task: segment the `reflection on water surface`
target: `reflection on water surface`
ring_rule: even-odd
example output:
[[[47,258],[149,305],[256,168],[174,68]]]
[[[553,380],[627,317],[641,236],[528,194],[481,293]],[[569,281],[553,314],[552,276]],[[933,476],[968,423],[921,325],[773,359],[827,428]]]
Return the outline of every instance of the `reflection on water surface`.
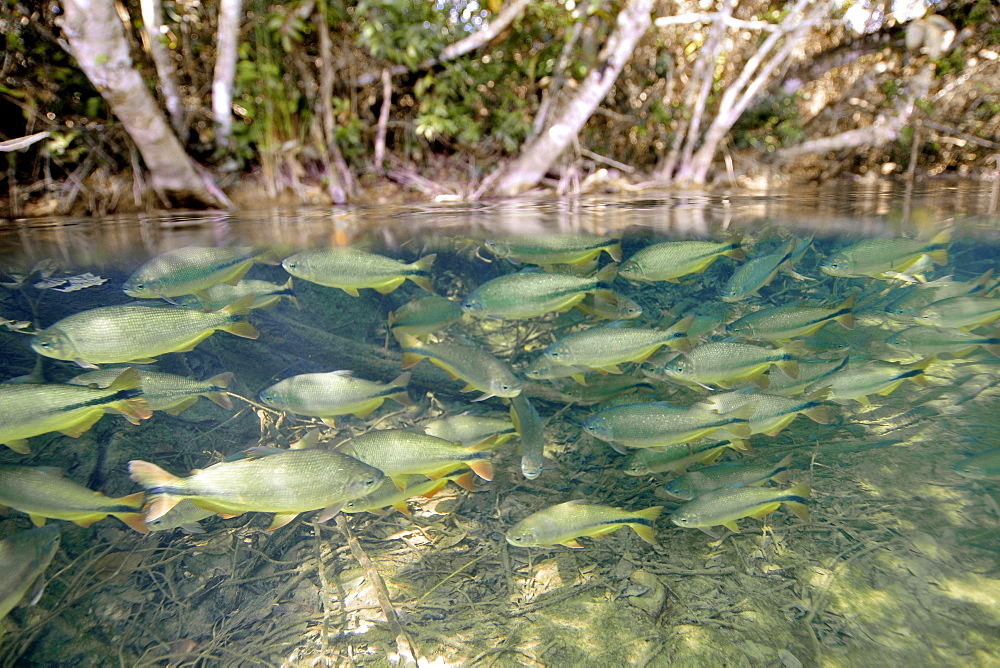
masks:
[[[892,190],[626,199],[321,211],[162,215],[133,219],[13,222],[0,228],[2,379],[45,380],[54,389],[87,371],[75,360],[104,367],[73,386],[88,394],[93,426],[57,421],[0,454],[0,467],[60,467],[64,478],[125,504],[90,513],[132,519],[140,502],[125,499],[146,488],[146,516],[162,498],[185,499],[140,534],[117,520],[35,511],[61,527],[61,546],[46,571],[49,582],[37,605],[10,612],[1,649],[7,663],[94,662],[253,665],[417,661],[427,665],[512,664],[572,665],[861,664],[889,657],[925,663],[989,663],[998,626],[1000,518],[995,457],[998,402],[997,218],[989,186],[951,186],[905,200]],[[187,294],[135,301],[120,289],[148,258],[185,246],[270,246],[275,257],[252,255],[243,284]],[[295,469],[301,441],[315,451],[353,455],[386,473],[370,498],[332,472],[312,475],[327,459]],[[239,500],[231,487],[184,489],[169,478],[143,477],[139,460],[183,479],[199,468],[250,481]],[[388,269],[365,253],[308,272],[288,257],[301,249],[347,246],[403,261]],[[139,318],[82,344],[80,315],[117,305]],[[13,509],[0,524],[3,538],[30,528],[24,492],[0,475],[0,494]],[[0,400],[8,421],[37,419],[54,392],[36,384],[27,418]],[[114,365],[157,358],[138,369],[152,417]],[[30,335],[71,318],[71,353]],[[211,317],[218,319],[174,343],[139,347]],[[554,254],[542,245],[585,244],[583,234],[600,236],[594,248]],[[317,524],[316,515],[346,504],[333,520]],[[252,279],[260,302],[237,293]],[[897,239],[893,243],[857,246],[863,238]],[[219,277],[246,270],[239,259]],[[271,488],[286,491],[280,500],[262,497]]]

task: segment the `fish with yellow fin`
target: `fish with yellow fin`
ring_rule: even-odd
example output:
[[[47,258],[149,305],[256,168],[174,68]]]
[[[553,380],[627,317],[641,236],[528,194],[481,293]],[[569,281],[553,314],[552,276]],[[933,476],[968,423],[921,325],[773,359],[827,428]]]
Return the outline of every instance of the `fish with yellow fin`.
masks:
[[[201,395],[229,411],[233,408],[227,389],[233,377],[233,372],[224,372],[202,381],[193,380],[172,374],[146,369],[138,369],[141,391],[151,410],[160,410],[176,416],[193,405]],[[107,367],[102,369],[83,373],[67,381],[69,384],[102,388],[108,387],[122,372],[122,367]]]
[[[26,599],[30,605],[34,605],[41,597],[45,586],[44,573],[58,549],[60,542],[60,535],[58,526],[54,524],[17,533],[0,541],[0,622],[22,599]]]
[[[614,323],[569,334],[548,346],[542,354],[552,363],[563,366],[597,370],[608,373],[622,373],[618,365],[629,362],[643,362],[664,346],[683,351],[690,350],[690,344],[686,336],[692,319],[689,315],[667,329],[627,327],[622,323]]]
[[[345,454],[309,448],[283,449],[263,447],[248,450],[229,459],[195,471],[186,477],[177,477],[151,463],[139,460],[128,462],[131,479],[146,488],[147,499],[144,513],[147,522],[154,521],[168,512],[182,500],[189,499],[196,505],[226,518],[249,512],[269,512],[275,514],[269,530],[274,530],[290,522],[300,513],[315,510],[322,510],[316,521],[326,521],[335,515],[346,501],[365,495],[384,478],[381,471]]]
[[[820,264],[821,270],[826,274],[838,277],[851,277],[896,278],[921,261],[925,254],[934,264],[945,265],[949,261],[947,248],[951,239],[951,229],[944,229],[928,239],[886,238],[865,239],[837,252]]]
[[[634,451],[623,471],[628,476],[642,476],[668,472],[678,474],[683,473],[690,466],[697,463],[706,465],[712,463],[729,448],[749,454],[750,448],[744,441],[737,439],[726,441],[716,441],[706,440],[694,443],[681,443],[659,448],[641,448]]]
[[[134,424],[153,415],[141,392],[139,374],[134,366],[119,371],[117,377],[105,388],[82,387],[77,385],[61,384],[9,383],[0,384],[0,442],[20,453],[29,453],[28,438],[54,431],[75,437],[85,432],[108,411],[121,412]]]
[[[473,484],[470,471],[455,476],[432,479],[421,476],[413,476],[404,490],[400,490],[391,479],[384,479],[376,489],[362,497],[347,502],[342,508],[342,512],[349,513],[371,512],[375,513],[391,507],[406,515],[411,514],[407,502],[414,497],[432,498],[452,480],[464,488],[471,488]]]
[[[903,365],[877,360],[873,360],[849,364],[835,373],[816,381],[805,390],[809,393],[814,392],[822,388],[829,388],[828,400],[842,404],[852,399],[864,405],[871,404],[866,395],[873,394],[887,396],[907,380],[921,386],[928,386],[923,372],[934,362],[934,357],[909,365]]]
[[[145,495],[141,492],[118,498],[111,498],[64,477],[57,468],[0,465],[0,504],[28,514],[35,526],[43,526],[46,519],[55,519],[73,522],[84,528],[110,515],[120,520],[140,533],[148,533],[143,517],[142,508]]]
[[[774,464],[759,465],[733,462],[715,465],[686,473],[665,483],[664,488],[667,493],[674,497],[684,500],[691,500],[713,490],[732,487],[763,486],[769,479],[782,484],[789,482],[789,468],[793,454],[789,454],[780,461]]]
[[[402,366],[406,370],[425,358],[443,370],[453,379],[465,381],[466,385],[460,391],[479,391],[483,393],[476,401],[484,400],[494,396],[509,398],[518,395],[522,390],[522,384],[504,363],[480,348],[468,345],[453,343],[424,343],[405,333],[399,333],[399,338],[402,351]]]
[[[237,285],[255,262],[276,263],[276,259],[270,250],[251,247],[184,247],[163,253],[147,261],[132,273],[125,282],[123,290],[127,295],[137,298],[170,298],[194,294],[204,299],[208,289],[217,284]]]
[[[787,305],[764,308],[739,318],[727,326],[727,331],[732,334],[757,340],[784,342],[794,338],[812,336],[829,322],[836,322],[848,329],[854,329],[853,309],[856,295],[852,295],[835,307],[810,307],[798,305]]]
[[[273,408],[301,415],[318,417],[331,427],[335,426],[335,416],[352,414],[360,418],[365,417],[381,406],[386,399],[391,399],[403,405],[412,405],[406,387],[410,378],[410,373],[404,373],[388,383],[356,378],[350,370],[339,370],[334,372],[300,374],[282,380],[261,391],[259,395],[261,402]]]
[[[436,295],[431,295],[408,302],[389,314],[388,319],[389,328],[398,341],[400,333],[404,333],[417,338],[442,330],[461,319],[463,314],[460,304],[456,301]]]
[[[632,528],[638,536],[648,543],[657,545],[653,524],[663,509],[660,505],[633,512],[608,506],[593,504],[581,499],[558,504],[533,513],[513,526],[506,534],[507,543],[521,547],[549,547],[560,545],[575,548],[584,547],[576,540],[581,537],[600,538],[625,526]]]
[[[464,447],[472,447],[484,444],[494,447],[500,446],[517,433],[517,429],[509,418],[492,417],[469,414],[460,414],[434,419],[422,425],[426,434],[451,442],[460,444]]]
[[[328,287],[338,288],[353,296],[359,296],[359,289],[372,288],[382,294],[389,294],[408,279],[430,293],[434,292],[429,273],[436,256],[432,254],[420,258],[412,264],[352,247],[336,247],[332,248],[304,250],[286,258],[281,264],[288,273],[297,278]]]
[[[537,317],[550,312],[564,312],[579,304],[588,293],[601,289],[600,285],[614,279],[618,265],[609,264],[591,277],[581,277],[563,274],[544,272],[534,269],[503,275],[481,284],[462,301],[461,307],[464,312],[479,318],[504,319],[521,319]]]
[[[249,309],[267,309],[277,304],[281,299],[285,299],[298,309],[299,303],[293,291],[292,277],[282,285],[262,280],[244,279],[235,285],[220,283],[207,288],[198,294],[186,295],[170,300],[178,305],[190,308],[197,308],[211,311],[220,309],[248,295],[253,295],[254,299]]]
[[[259,333],[245,318],[254,300],[254,295],[248,295],[217,311],[205,312],[162,304],[130,304],[95,308],[68,316],[39,332],[30,345],[40,355],[61,360],[71,360],[86,368],[97,368],[97,364],[124,363],[148,363],[164,353],[189,351],[216,331],[221,330],[245,338],[256,339]]]
[[[620,239],[582,233],[531,235],[511,236],[489,239],[483,242],[487,249],[497,257],[528,264],[547,266],[562,264],[582,266],[598,258],[602,253],[606,253],[616,262],[621,261],[621,244]]]
[[[347,440],[338,446],[337,451],[357,459],[381,471],[401,489],[405,489],[411,475],[418,474],[434,479],[440,478],[460,468],[469,468],[480,477],[488,481],[493,479],[494,467],[489,454],[484,451],[494,446],[487,441],[469,449],[433,436],[397,429],[371,430]]]
[[[792,379],[798,376],[797,356],[805,353],[805,348],[797,341],[775,349],[731,341],[720,341],[700,345],[683,355],[643,371],[652,377],[675,380],[690,386],[709,389],[713,386],[728,388],[738,381],[745,380],[755,381],[766,387],[767,379],[764,375],[772,365],[777,367]]]
[[[806,503],[812,492],[806,484],[799,484],[790,488],[782,489],[755,487],[729,487],[707,492],[684,504],[672,514],[671,520],[679,526],[687,528],[697,528],[714,537],[719,537],[708,529],[721,525],[733,531],[740,531],[736,521],[747,516],[761,519],[784,503],[798,517],[803,520],[809,520],[809,513]]]
[[[610,407],[588,416],[582,423],[584,431],[595,438],[607,442],[619,452],[623,452],[622,447],[635,448],[662,448],[676,444],[692,442],[708,436],[722,429],[737,439],[749,438],[751,431],[747,417],[752,413],[753,407],[747,406],[723,415],[701,404],[680,408],[662,402],[625,404]]]
[[[718,258],[724,256],[739,260],[745,259],[745,254],[741,247],[742,235],[737,234],[720,243],[705,241],[671,241],[654,244],[638,251],[620,266],[618,275],[630,281],[651,282],[665,281],[677,283],[678,279],[690,274],[703,272]]]

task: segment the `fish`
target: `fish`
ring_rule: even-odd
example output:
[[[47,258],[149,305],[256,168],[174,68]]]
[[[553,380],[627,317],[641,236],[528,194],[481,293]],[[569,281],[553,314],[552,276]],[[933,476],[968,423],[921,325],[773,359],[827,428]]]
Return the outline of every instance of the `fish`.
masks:
[[[994,282],[991,268],[975,280],[966,282],[954,281],[950,275],[936,280],[910,286],[899,291],[899,295],[892,300],[884,309],[887,316],[895,321],[906,322],[912,321],[914,315],[922,308],[934,302],[954,297],[974,294],[983,295],[991,289]]]
[[[661,449],[640,448],[634,451],[622,472],[631,476],[645,476],[663,472],[682,473],[690,466],[696,463],[711,464],[728,448],[748,452],[748,447],[742,440],[718,441],[705,440],[701,442],[674,444]]]
[[[602,253],[606,253],[616,262],[621,261],[621,244],[620,239],[582,233],[510,236],[485,240],[484,246],[497,257],[517,262],[545,266],[564,264],[582,266],[598,258]]]
[[[217,513],[197,506],[191,499],[184,499],[163,515],[146,522],[146,527],[150,532],[161,531],[167,531],[179,528],[186,534],[201,534],[206,532],[201,526],[200,521],[211,517]]]
[[[667,493],[679,499],[689,501],[703,494],[718,489],[736,487],[760,486],[771,480],[781,484],[787,483],[789,478],[789,468],[793,454],[789,454],[776,464],[757,465],[738,463],[718,464],[686,473],[665,483],[664,488]]]
[[[248,306],[252,310],[269,308],[275,305],[282,299],[287,299],[296,309],[301,308],[293,291],[293,280],[291,276],[286,283],[282,285],[262,280],[244,279],[235,284],[221,283],[211,286],[196,294],[185,295],[169,300],[173,303],[188,308],[195,308],[210,311],[218,310],[248,295],[253,295],[255,300]]]
[[[20,532],[0,541],[0,622],[24,598],[33,606],[41,597],[45,586],[44,574],[59,547],[60,537],[58,525],[49,525],[42,527]]]
[[[235,247],[184,247],[163,253],[144,263],[129,276],[122,287],[125,294],[135,298],[170,298],[193,294],[205,297],[207,288],[222,283],[236,285],[256,261],[275,262],[272,251],[258,248]]]
[[[509,544],[520,547],[551,547],[558,544],[573,548],[583,548],[576,538],[585,537],[600,538],[624,526],[630,526],[639,537],[648,543],[657,545],[653,524],[662,511],[662,506],[655,506],[634,512],[608,506],[593,504],[585,500],[579,499],[554,505],[534,513],[515,524],[506,534],[506,539]]]
[[[743,300],[751,296],[760,297],[758,290],[769,285],[782,266],[789,262],[796,246],[793,240],[778,252],[759,256],[749,260],[735,271],[722,290],[721,297],[722,301],[731,303]]]
[[[994,448],[966,458],[955,464],[954,469],[960,476],[976,480],[995,482],[1000,482],[1000,448]]]
[[[654,448],[695,441],[712,434],[721,429],[738,439],[748,438],[751,433],[749,420],[742,416],[751,412],[748,408],[721,415],[697,404],[687,408],[680,408],[661,402],[623,404],[602,410],[587,417],[582,424],[584,431],[595,438],[607,442],[617,449],[619,445],[632,448]]]
[[[404,333],[400,333],[400,344],[403,352],[402,359],[403,369],[408,369],[425,358],[444,370],[453,380],[462,379],[466,384],[460,391],[479,391],[484,394],[475,400],[480,401],[495,396],[509,398],[521,393],[523,386],[504,363],[478,347],[452,343],[422,343],[417,339]]]
[[[545,443],[544,422],[531,402],[525,395],[521,394],[511,399],[511,406],[510,413],[512,421],[520,437],[522,458],[521,463],[522,475],[527,479],[535,479],[540,475],[544,464],[544,447]]]
[[[618,265],[609,264],[592,277],[583,277],[529,270],[503,275],[483,283],[470,293],[461,303],[462,312],[481,318],[502,319],[523,319],[536,317],[552,312],[563,312],[571,309],[582,301],[587,293],[598,289],[600,285],[614,279]]]
[[[509,418],[490,417],[470,414],[460,414],[431,420],[423,426],[424,433],[451,442],[460,444],[464,447],[473,447],[481,445],[488,445],[492,447],[498,447],[517,434],[517,429]]]
[[[745,260],[745,254],[741,247],[742,235],[737,234],[720,243],[705,241],[671,241],[654,244],[640,250],[621,265],[618,275],[630,281],[649,282],[667,281],[677,283],[678,279],[689,274],[704,272],[718,257],[725,256],[738,260]]]
[[[828,323],[834,321],[848,329],[854,329],[853,309],[856,295],[852,295],[836,307],[809,307],[798,305],[787,305],[764,308],[744,316],[729,324],[726,329],[730,334],[756,340],[783,342],[799,337],[811,336]]]
[[[460,485],[467,488],[471,486],[471,475],[468,471],[458,476],[430,479],[423,476],[412,476],[423,480],[411,480],[405,489],[401,490],[389,479],[384,479],[377,488],[365,496],[349,501],[343,506],[342,511],[346,513],[375,512],[391,507],[405,514],[410,515],[407,500],[416,497],[432,498],[453,479],[459,481]]]
[[[192,472],[188,477],[177,477],[154,464],[140,460],[129,461],[130,479],[146,488],[147,499],[144,511],[146,521],[151,522],[163,516],[184,499],[189,499],[196,505],[226,518],[249,512],[275,512],[269,531],[289,524],[299,513],[323,509],[315,521],[322,522],[334,516],[345,502],[369,493],[384,478],[381,471],[345,454],[309,448],[284,450],[275,448],[261,447],[248,450],[232,458]]]
[[[918,310],[913,317],[914,322],[921,325],[928,325],[947,328],[955,328],[968,330],[990,323],[1000,317],[1000,299],[975,296],[958,296],[934,302]]]
[[[810,393],[822,388],[829,388],[828,400],[843,404],[852,399],[867,406],[870,402],[866,396],[870,394],[888,395],[907,379],[921,386],[928,385],[924,376],[925,369],[933,362],[932,358],[910,365],[903,365],[877,360],[849,364],[839,371],[815,382],[806,388],[806,392]]]
[[[591,328],[570,334],[547,347],[542,353],[550,362],[565,366],[574,366],[598,370],[608,373],[622,373],[617,365],[628,362],[641,362],[647,359],[663,346],[682,351],[691,349],[686,334],[692,319],[688,316],[666,329],[648,328],[631,328],[617,323]]]
[[[598,289],[588,293],[576,306],[579,311],[585,314],[608,320],[626,320],[638,318],[642,315],[643,309],[637,302],[621,294],[609,289]]]
[[[36,467],[9,465],[0,465],[0,504],[28,514],[35,526],[43,526],[47,518],[75,522],[78,526],[86,527],[111,515],[141,533],[148,533],[141,511],[145,495],[141,492],[117,498],[110,498],[64,477],[59,469],[50,467]]]
[[[428,292],[434,293],[429,272],[437,255],[432,254],[420,258],[412,264],[352,247],[331,248],[305,250],[284,259],[282,266],[293,276],[322,286],[338,288],[352,296],[359,296],[359,289],[371,288],[382,294],[388,294],[400,286],[405,280],[409,280]]]
[[[139,374],[134,366],[119,372],[118,377],[105,389],[94,388],[65,384],[10,383],[0,385],[0,441],[17,452],[24,454],[29,452],[28,438],[50,432],[57,431],[76,438],[86,431],[108,411],[119,411],[136,423],[140,420],[149,418],[152,414],[145,399],[141,395]]]
[[[798,366],[796,355],[804,353],[804,346],[788,344],[776,349],[729,341],[721,341],[698,345],[686,354],[643,372],[652,377],[679,381],[687,385],[709,389],[713,385],[727,389],[740,380],[752,380],[766,387],[767,379],[764,374],[772,365],[776,366],[792,379],[798,376]]]
[[[494,468],[489,453],[482,452],[493,444],[483,444],[470,448],[432,436],[398,429],[371,430],[347,440],[338,447],[337,451],[355,458],[381,471],[401,489],[405,489],[410,475],[419,474],[433,479],[440,478],[460,468],[470,468],[476,475],[488,481],[493,479]]]
[[[857,278],[861,277],[888,278],[887,274],[903,274],[926,255],[937,265],[945,265],[948,261],[947,247],[951,238],[951,229],[944,229],[929,239],[879,238],[862,240],[832,255],[820,264],[820,270],[831,276]]]
[[[224,372],[202,381],[193,380],[172,374],[146,369],[138,369],[139,383],[142,395],[151,410],[160,410],[176,416],[197,402],[198,396],[203,396],[227,410],[232,410],[233,406],[227,393],[227,389],[233,377],[233,372]],[[80,374],[67,381],[68,384],[101,388],[107,388],[124,370],[120,367],[108,367]]]
[[[365,417],[380,407],[387,398],[406,406],[413,405],[406,388],[410,378],[410,373],[404,373],[388,383],[356,378],[350,370],[338,370],[330,372],[301,374],[284,379],[266,388],[259,393],[260,401],[270,407],[295,414],[318,417],[328,426],[335,427],[335,416],[351,414],[359,418]]]
[[[61,360],[70,360],[85,368],[98,368],[98,364],[154,362],[157,356],[167,353],[189,351],[216,331],[221,330],[245,338],[256,339],[259,333],[245,318],[254,299],[251,294],[221,309],[207,313],[195,310],[162,305],[131,304],[94,308],[68,316],[39,332],[30,345],[40,355]]]
[[[657,388],[655,384],[644,378],[625,375],[607,375],[587,380],[586,384],[573,384],[566,388],[560,393],[563,401],[580,405],[590,405],[608,400],[621,395],[639,391],[646,392],[655,392]]]
[[[885,339],[885,343],[894,349],[920,356],[950,354],[956,357],[961,357],[970,353],[981,347],[995,356],[1000,356],[1000,337],[980,335],[960,329],[944,328],[933,326],[914,326],[901,331]]]
[[[530,362],[528,366],[523,369],[523,375],[532,380],[554,380],[571,377],[578,383],[585,386],[588,382],[584,376],[591,370],[584,366],[559,364],[542,354]]]
[[[834,420],[828,406],[823,403],[829,393],[829,388],[820,388],[809,395],[799,398],[792,398],[776,395],[742,390],[733,392],[713,394],[701,403],[705,406],[722,414],[750,405],[754,408],[748,419],[752,434],[763,433],[774,437],[788,426],[800,413],[819,424],[828,424]]]
[[[423,337],[446,328],[461,319],[463,312],[459,303],[453,300],[436,295],[432,295],[411,301],[388,314],[388,325],[394,336],[398,339],[399,333],[405,333],[416,338]]]
[[[672,521],[679,526],[687,528],[697,528],[717,538],[708,528],[721,525],[733,531],[739,531],[736,521],[744,517],[752,517],[761,519],[778,508],[781,504],[785,504],[796,516],[805,521],[809,520],[809,512],[806,504],[811,495],[809,487],[802,483],[789,488],[781,489],[746,486],[742,487],[729,487],[707,492],[684,504],[672,514]]]
[[[803,393],[807,387],[822,379],[830,376],[845,367],[848,363],[849,357],[844,357],[831,360],[798,360],[798,378],[793,379],[782,373],[773,374],[769,372],[767,390],[768,394],[774,394],[788,397]],[[821,388],[823,384],[816,384],[814,390]]]

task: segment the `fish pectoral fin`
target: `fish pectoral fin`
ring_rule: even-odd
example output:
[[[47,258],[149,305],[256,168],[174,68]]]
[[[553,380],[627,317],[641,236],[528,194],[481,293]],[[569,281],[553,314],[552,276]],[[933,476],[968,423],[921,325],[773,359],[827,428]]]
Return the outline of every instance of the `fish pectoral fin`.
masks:
[[[41,515],[33,513],[29,513],[29,517],[34,525],[38,527],[44,526],[46,522],[46,518]]]
[[[95,370],[101,368],[97,365],[87,361],[80,358],[75,358],[73,361],[79,366],[83,368],[91,369]]]
[[[491,398],[496,395],[486,393],[472,400],[478,402],[484,401]],[[475,391],[477,388],[472,388],[468,390],[464,389],[461,391]]]
[[[289,513],[275,513],[272,520],[271,524],[268,526],[267,531],[273,531],[286,525],[296,518],[299,513],[295,512]]]
[[[37,604],[44,592],[46,581],[43,574],[39,574],[29,587],[23,598],[27,606],[33,606]]]
[[[338,502],[323,509],[314,519],[315,522],[320,523],[324,523],[335,517],[340,512],[344,505],[344,502]]]
[[[800,519],[807,522],[810,518],[810,514],[808,509],[804,504],[793,501],[786,501],[785,503],[792,512]]]

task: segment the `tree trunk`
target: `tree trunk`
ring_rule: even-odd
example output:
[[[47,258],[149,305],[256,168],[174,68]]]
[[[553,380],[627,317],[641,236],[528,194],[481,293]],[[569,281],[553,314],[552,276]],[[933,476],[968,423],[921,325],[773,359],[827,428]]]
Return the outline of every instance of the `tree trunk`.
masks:
[[[164,101],[173,129],[179,138],[183,139],[187,133],[186,114],[175,76],[175,70],[171,55],[163,44],[162,23],[162,0],[140,0],[144,31],[148,41],[149,51],[157,71],[158,78]]]
[[[225,206],[224,202],[212,194],[196,169],[195,164],[184,150],[138,71],[133,68],[123,27],[112,0],[63,0],[64,15],[61,24],[68,43],[63,46],[76,60],[90,81],[101,94],[133,140],[151,174],[153,186],[167,197],[179,203],[194,202],[210,206]]]
[[[537,185],[563,152],[578,135],[583,126],[607,94],[635,49],[639,40],[651,25],[652,0],[630,0],[619,13],[616,26],[600,56],[601,64],[590,71],[575,95],[550,126],[526,146],[519,157],[499,170],[493,181],[496,192],[506,195],[514,195]]]
[[[216,144],[223,148],[229,148],[231,143],[233,91],[238,53],[240,22],[242,11],[242,0],[221,0],[219,9],[216,60],[212,88],[212,101],[213,115],[216,127]]]

